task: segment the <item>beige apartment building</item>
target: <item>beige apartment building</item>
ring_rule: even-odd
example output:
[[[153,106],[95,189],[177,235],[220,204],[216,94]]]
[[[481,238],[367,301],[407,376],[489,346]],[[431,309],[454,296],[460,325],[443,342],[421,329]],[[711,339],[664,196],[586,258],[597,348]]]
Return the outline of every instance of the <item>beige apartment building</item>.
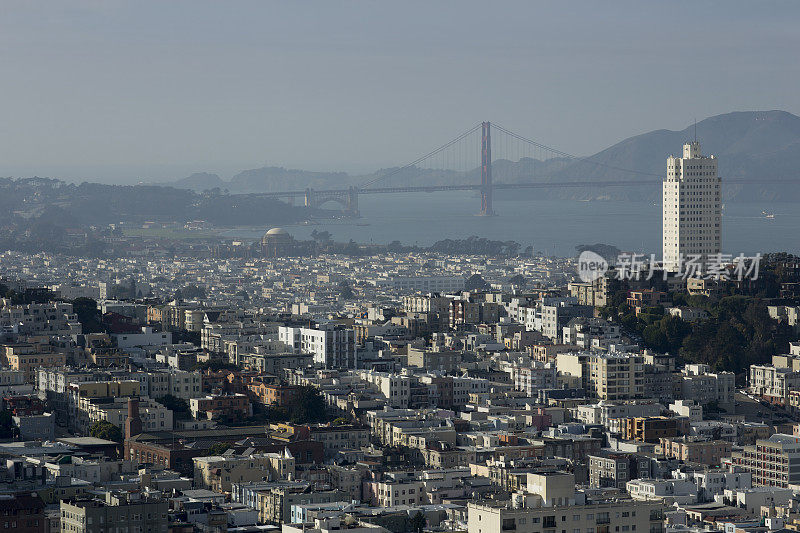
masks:
[[[53,368],[66,366],[67,355],[55,351],[51,345],[20,343],[0,346],[0,364],[9,367],[13,370],[21,373],[24,377],[26,383],[36,383],[38,368]]]
[[[295,475],[295,459],[290,453],[268,453],[243,456],[211,456],[194,458],[194,483],[195,487],[207,489],[217,492],[230,492],[232,483],[287,480]]]
[[[667,457],[673,458],[687,462],[699,463],[711,466],[719,466],[723,458],[731,457],[731,443],[723,440],[699,441],[694,441],[682,436],[678,438],[661,438],[655,451]]]
[[[546,473],[542,474],[528,474],[527,492],[514,494],[510,502],[472,502],[468,504],[468,533],[561,533],[565,531],[569,533],[662,533],[664,506],[658,502],[635,501],[628,498],[616,497],[594,500],[588,499],[586,493],[576,492],[574,475],[565,473]]]
[[[640,398],[645,396],[644,383],[644,360],[642,356],[624,353],[599,353],[590,355],[589,366],[588,393],[602,400],[618,400],[634,398]]]

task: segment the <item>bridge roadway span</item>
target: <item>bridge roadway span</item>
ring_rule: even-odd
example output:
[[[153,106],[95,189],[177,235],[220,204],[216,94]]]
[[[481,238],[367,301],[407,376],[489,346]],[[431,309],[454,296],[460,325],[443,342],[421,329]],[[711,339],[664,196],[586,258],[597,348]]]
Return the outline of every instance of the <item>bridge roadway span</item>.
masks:
[[[376,187],[368,188],[353,187],[349,189],[311,189],[288,191],[256,193],[251,193],[256,196],[282,198],[295,197],[303,197],[310,192],[317,195],[344,194],[354,192],[359,195],[366,194],[383,194],[417,192],[427,192],[481,190],[482,184],[464,184],[458,185],[403,186],[391,187]],[[634,186],[661,185],[661,180],[581,180],[579,181],[527,182],[517,183],[493,183],[492,188],[497,190],[510,189],[543,188],[574,187]],[[730,178],[722,180],[726,183],[755,183],[753,180]],[[776,182],[787,182],[791,180],[779,179],[773,180],[760,180],[756,183]]]
[[[543,188],[564,187],[617,186],[657,185],[661,181],[650,180],[644,181],[622,180],[614,181],[569,181],[522,183],[493,183],[491,187],[498,190],[505,189]],[[416,192],[428,192],[478,190],[482,189],[482,184],[464,184],[461,185],[400,186],[394,187],[353,188],[357,194],[382,194]],[[304,197],[310,190],[315,194],[325,195],[330,194],[348,194],[352,189],[310,189],[300,190],[275,192],[253,193],[257,196],[268,197]]]

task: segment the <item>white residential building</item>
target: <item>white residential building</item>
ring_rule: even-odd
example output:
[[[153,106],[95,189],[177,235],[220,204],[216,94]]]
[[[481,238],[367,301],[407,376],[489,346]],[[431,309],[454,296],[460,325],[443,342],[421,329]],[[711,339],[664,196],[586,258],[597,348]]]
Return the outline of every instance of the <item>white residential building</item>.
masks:
[[[721,181],[717,174],[717,160],[714,155],[707,157],[702,155],[699,141],[694,141],[683,145],[683,157],[670,156],[667,160],[667,176],[663,182],[662,201],[663,224],[662,229],[662,249],[665,268],[671,271],[677,271],[680,267],[681,260],[697,254],[702,262],[707,262],[710,256],[721,253]]]
[[[283,326],[279,327],[278,332],[279,341],[289,346],[298,353],[309,353],[314,355],[314,363],[322,365],[328,368],[357,368],[356,353],[353,330],[328,324],[313,328],[291,327]]]
[[[165,331],[155,331],[150,327],[142,327],[141,332],[133,333],[122,333],[112,335],[115,340],[118,347],[123,350],[135,347],[156,346],[164,346],[172,344],[172,333]]]
[[[396,408],[407,408],[409,404],[411,384],[411,378],[408,376],[390,373],[367,370],[362,370],[357,374],[361,380],[367,382],[381,393],[389,406]]]
[[[687,504],[696,503],[698,499],[698,490],[696,486],[692,481],[675,479],[635,479],[627,482],[626,489],[633,499],[638,500],[645,500],[649,501],[660,500],[669,506],[675,503],[682,504]]]
[[[141,383],[141,394],[155,399],[170,395],[187,400],[205,395],[202,386],[202,375],[197,371],[185,371],[174,369],[170,369],[165,371],[133,372],[129,376]]]
[[[795,390],[800,388],[800,372],[794,371],[788,368],[777,368],[771,365],[750,365],[750,392],[757,396],[768,398],[774,401],[786,401],[790,390]]]
[[[515,390],[524,392],[529,396],[535,396],[539,390],[555,388],[557,384],[557,375],[555,363],[543,363],[538,361],[534,361],[527,365],[515,365],[512,369],[512,377]]]

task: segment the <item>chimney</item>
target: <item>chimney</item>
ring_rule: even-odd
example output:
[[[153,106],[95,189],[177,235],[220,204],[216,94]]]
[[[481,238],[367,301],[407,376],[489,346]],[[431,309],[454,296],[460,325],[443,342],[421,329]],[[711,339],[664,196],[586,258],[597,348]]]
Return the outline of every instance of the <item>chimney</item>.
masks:
[[[130,397],[128,400],[128,413],[125,422],[125,438],[127,439],[142,433],[142,421],[139,412],[139,401],[138,397]]]

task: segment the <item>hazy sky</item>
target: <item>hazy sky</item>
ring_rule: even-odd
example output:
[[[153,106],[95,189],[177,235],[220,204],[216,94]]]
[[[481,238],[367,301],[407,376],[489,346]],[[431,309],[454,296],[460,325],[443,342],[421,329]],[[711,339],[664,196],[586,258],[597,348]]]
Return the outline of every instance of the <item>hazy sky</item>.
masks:
[[[240,170],[265,164],[317,170],[364,171],[408,162],[483,120],[492,120],[526,136],[573,154],[590,154],[628,136],[658,128],[682,129],[698,118],[735,110],[783,109],[800,115],[800,2],[699,2],[589,2],[399,1],[390,2],[288,1],[62,1],[2,0],[0,8],[0,176],[44,175],[74,180],[129,182],[180,178],[194,171],[214,170],[226,178]]]

